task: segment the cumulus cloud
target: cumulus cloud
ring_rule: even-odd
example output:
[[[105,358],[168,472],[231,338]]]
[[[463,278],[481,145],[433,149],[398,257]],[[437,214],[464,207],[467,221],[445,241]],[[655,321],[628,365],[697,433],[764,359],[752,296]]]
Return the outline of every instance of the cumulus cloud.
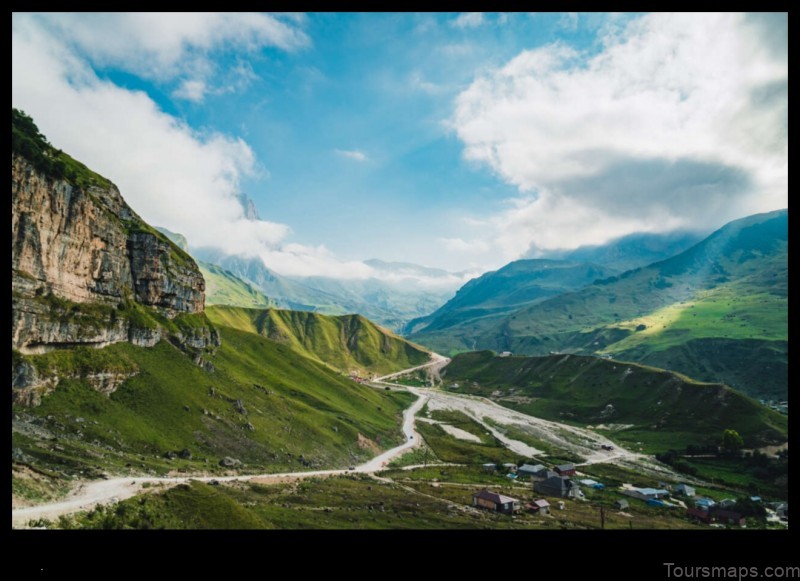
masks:
[[[360,151],[356,150],[344,150],[336,149],[335,152],[341,156],[360,162],[368,161],[368,156],[364,153]]]
[[[572,248],[584,244],[595,244],[635,231],[664,231],[674,228],[706,228],[751,213],[785,207],[788,201],[788,53],[786,15],[753,16],[728,14],[651,14],[632,20],[622,29],[611,28],[602,41],[602,50],[590,58],[561,43],[523,52],[503,66],[477,79],[458,96],[451,125],[465,146],[465,158],[488,166],[503,180],[518,187],[522,196],[494,218],[496,225],[486,244],[512,259],[531,246],[539,248]],[[487,249],[469,241],[479,252]]]
[[[227,253],[262,257],[267,265],[287,274],[306,275],[326,274],[331,276],[365,278],[372,272],[365,264],[341,262],[327,250],[290,243],[286,239],[292,230],[286,225],[264,220],[248,220],[238,197],[240,177],[258,170],[252,149],[241,139],[213,132],[200,132],[161,110],[145,92],[125,89],[97,76],[89,59],[70,48],[77,44],[92,48],[92,60],[119,60],[116,65],[137,67],[134,56],[122,58],[123,46],[114,40],[128,37],[132,51],[154,52],[165,66],[178,60],[187,43],[208,47],[211,41],[245,43],[261,37],[260,27],[246,26],[237,34],[228,19],[224,33],[208,30],[206,25],[184,31],[183,42],[159,38],[164,26],[154,26],[151,39],[137,15],[132,26],[111,15],[103,28],[92,33],[81,23],[73,37],[70,33],[71,14],[62,22],[52,16],[14,15],[12,30],[12,104],[30,114],[49,141],[116,183],[129,205],[148,222],[184,234],[194,247],[217,247]],[[201,99],[206,86],[189,82],[181,84],[182,98]],[[276,45],[291,47],[298,34],[289,34],[275,38]],[[111,41],[108,53],[102,53],[100,39]],[[245,78],[250,67],[239,63]],[[108,27],[121,26],[118,36]]]
[[[484,14],[481,12],[466,12],[460,14],[451,21],[452,26],[463,29],[470,28],[476,28],[485,23]]]

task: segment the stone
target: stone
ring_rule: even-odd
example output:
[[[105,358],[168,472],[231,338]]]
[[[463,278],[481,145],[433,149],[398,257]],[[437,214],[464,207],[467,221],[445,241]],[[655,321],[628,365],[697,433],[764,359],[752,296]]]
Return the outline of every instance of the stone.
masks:
[[[192,459],[192,453],[187,449],[185,448],[178,452],[178,455],[180,458],[189,460]]]
[[[220,460],[219,464],[224,467],[233,468],[241,466],[241,462],[240,460],[225,456]]]

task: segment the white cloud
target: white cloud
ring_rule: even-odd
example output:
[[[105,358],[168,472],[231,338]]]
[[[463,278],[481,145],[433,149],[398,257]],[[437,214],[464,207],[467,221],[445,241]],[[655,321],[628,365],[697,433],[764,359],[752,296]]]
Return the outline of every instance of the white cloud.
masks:
[[[202,67],[206,52],[219,48],[230,48],[250,52],[268,46],[273,46],[285,50],[294,50],[309,45],[309,39],[304,32],[268,14],[254,13],[52,13],[33,16],[56,34],[68,40],[70,46],[97,66],[119,66],[146,78],[170,78],[185,72],[187,68]]]
[[[485,21],[483,12],[466,12],[462,13],[451,21],[452,26],[463,29],[480,27]]]
[[[369,276],[371,269],[362,263],[342,262],[322,247],[315,248],[285,242],[291,231],[287,225],[261,220],[247,220],[238,197],[240,176],[255,171],[256,161],[250,147],[240,139],[212,132],[197,132],[183,122],[163,112],[144,92],[127,90],[97,77],[87,61],[69,50],[71,37],[61,37],[35,17],[14,15],[12,31],[12,105],[27,111],[52,143],[116,183],[127,203],[148,222],[184,234],[193,247],[217,247],[228,253],[265,257],[269,266],[282,273],[303,275],[322,274],[361,278]],[[183,98],[201,98],[204,86],[183,83]]]
[[[751,213],[785,207],[788,202],[788,49],[785,42],[771,40],[787,27],[785,17],[766,24],[753,17],[728,14],[653,14],[636,19],[602,39],[604,50],[589,59],[561,43],[523,52],[502,67],[479,78],[458,96],[451,125],[465,145],[465,158],[488,165],[497,175],[527,195],[495,217],[496,229],[485,240],[496,251],[515,259],[531,245],[541,248],[576,247],[636,231],[663,231],[677,227],[695,228],[712,226]],[[487,249],[470,240],[475,252],[485,253]]]
[[[342,156],[359,162],[363,162],[369,160],[368,156],[364,153],[360,151],[356,150],[344,150],[336,149],[335,152]]]
[[[183,81],[179,87],[171,93],[173,98],[183,99],[198,103],[203,101],[207,90],[206,83],[201,80],[190,80],[188,79]]]

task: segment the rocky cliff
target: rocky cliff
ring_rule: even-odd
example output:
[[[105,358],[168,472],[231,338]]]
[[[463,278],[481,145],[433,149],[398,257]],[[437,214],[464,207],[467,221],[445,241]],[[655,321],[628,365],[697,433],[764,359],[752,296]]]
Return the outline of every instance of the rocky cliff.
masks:
[[[202,362],[199,351],[219,345],[219,337],[204,315],[205,281],[193,259],[165,236],[145,223],[127,204],[114,184],[48,144],[29,117],[12,109],[12,348],[23,354],[43,353],[52,349],[85,345],[99,347],[124,340],[142,346],[152,346],[164,336]]]

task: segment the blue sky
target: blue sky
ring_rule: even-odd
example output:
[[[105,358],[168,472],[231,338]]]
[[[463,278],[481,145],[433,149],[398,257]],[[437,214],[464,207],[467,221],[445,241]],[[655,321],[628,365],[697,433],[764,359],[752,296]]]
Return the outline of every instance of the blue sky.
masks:
[[[675,15],[535,13],[431,14],[128,15],[15,14],[12,23],[12,104],[30,113],[50,140],[114,181],[133,208],[152,223],[185,233],[194,246],[218,246],[232,252],[261,256],[267,265],[284,274],[365,277],[375,274],[360,261],[369,258],[414,262],[455,271],[481,272],[527,254],[605,241],[634,231],[709,230],[737,217],[788,205],[788,52],[786,15]],[[246,224],[236,197],[242,191],[255,200],[262,222]]]

